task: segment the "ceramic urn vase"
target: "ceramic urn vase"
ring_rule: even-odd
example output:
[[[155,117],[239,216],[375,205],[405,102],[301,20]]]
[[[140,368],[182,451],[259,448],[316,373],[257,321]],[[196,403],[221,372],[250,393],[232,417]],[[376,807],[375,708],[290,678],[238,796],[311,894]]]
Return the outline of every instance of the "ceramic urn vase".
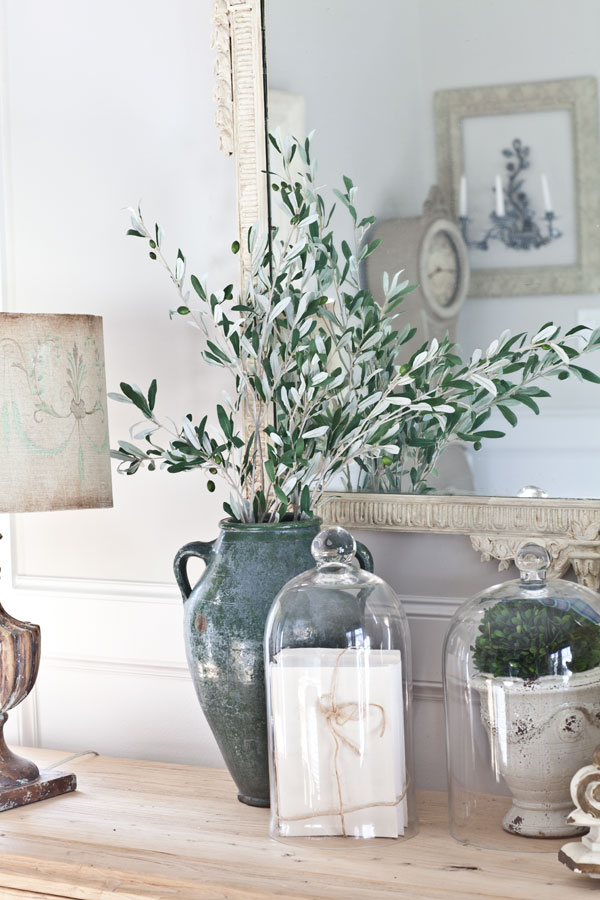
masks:
[[[237,788],[240,801],[257,806],[269,807],[269,783],[263,649],[264,628],[268,612],[275,597],[289,580],[312,567],[311,544],[320,529],[320,519],[270,524],[241,524],[226,520],[220,523],[221,535],[213,542],[193,542],[184,546],[176,556],[173,569],[184,600],[184,635],[188,662],[199,701]],[[192,591],[187,575],[187,562],[192,557],[199,557],[207,564],[204,573]],[[360,544],[357,554],[361,565],[372,570],[372,559],[364,546]]]
[[[596,746],[600,741],[600,667],[571,676],[567,688],[562,677],[545,676],[533,681],[481,677],[473,680],[481,698],[481,718],[489,737],[492,752],[498,761],[498,769],[512,795],[512,805],[503,818],[503,827],[509,832],[529,837],[562,837],[580,833],[581,829],[566,822],[572,807],[570,784],[574,772],[589,761]]]

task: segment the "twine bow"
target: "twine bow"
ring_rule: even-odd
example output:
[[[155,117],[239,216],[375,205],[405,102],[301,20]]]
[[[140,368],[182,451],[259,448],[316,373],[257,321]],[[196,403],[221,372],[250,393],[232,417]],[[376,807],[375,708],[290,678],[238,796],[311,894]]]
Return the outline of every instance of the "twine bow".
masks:
[[[337,687],[337,679],[341,657],[346,653],[346,648],[339,655],[336,661],[333,673],[331,691],[318,698],[317,705],[331,731],[337,746],[339,740],[352,750],[356,755],[360,755],[360,748],[358,744],[348,738],[341,730],[347,723],[353,721],[360,722],[362,718],[361,711],[365,706],[355,701],[338,703],[336,695]],[[384,707],[380,704],[370,702],[367,707],[373,707],[379,710],[381,717],[381,721],[378,736],[382,738],[386,729],[386,716]]]

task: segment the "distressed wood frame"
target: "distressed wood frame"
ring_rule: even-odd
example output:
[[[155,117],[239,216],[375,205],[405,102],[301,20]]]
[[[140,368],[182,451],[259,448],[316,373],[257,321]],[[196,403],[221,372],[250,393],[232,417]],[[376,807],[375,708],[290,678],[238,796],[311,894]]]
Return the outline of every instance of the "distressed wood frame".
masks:
[[[507,568],[518,546],[528,540],[534,540],[547,548],[552,560],[552,575],[561,576],[571,568],[581,583],[597,589],[600,579],[600,502],[591,500],[534,499],[424,495],[350,494],[333,492],[326,495],[320,512],[325,521],[357,529],[419,533],[467,534],[483,560],[497,559],[502,570]],[[247,274],[249,262],[245,240],[248,227],[258,220],[265,228],[269,222],[266,171],[266,139],[261,0],[215,0],[213,9],[217,113],[216,118],[222,151],[234,156],[236,166],[241,247],[242,278]],[[571,98],[581,133],[586,135],[583,164],[578,164],[583,193],[592,194],[591,185],[597,186],[597,174],[590,171],[587,160],[597,151],[597,138],[588,127],[585,98],[589,98],[592,79],[578,79],[573,96],[573,82],[552,82],[556,90],[548,88],[553,108],[564,108],[561,91]],[[567,290],[576,290],[600,263],[600,242],[597,251],[587,248],[581,271]],[[587,197],[584,218],[589,226],[589,216],[600,216],[598,201]],[[447,183],[440,182],[450,198],[455,200],[447,174]],[[522,102],[527,103],[527,86],[516,86],[524,92]],[[498,290],[507,293],[503,283],[498,281]]]
[[[242,277],[247,277],[250,261],[247,246],[248,229],[257,221],[262,229],[268,228],[267,157],[266,144],[262,23],[261,0],[214,0],[212,17],[213,23],[212,49],[216,52],[214,69],[216,81],[214,95],[217,106],[215,121],[219,134],[220,148],[228,155],[234,155],[235,160]]]
[[[574,265],[535,266],[478,270],[472,268],[469,295],[475,298],[585,293],[597,292],[600,287],[600,243],[597,232],[600,215],[598,116],[597,81],[592,77],[438,91],[435,95],[436,152],[439,184],[453,209],[457,210],[460,178],[464,170],[462,130],[462,119],[473,117],[566,110],[571,116],[577,219],[577,261]]]

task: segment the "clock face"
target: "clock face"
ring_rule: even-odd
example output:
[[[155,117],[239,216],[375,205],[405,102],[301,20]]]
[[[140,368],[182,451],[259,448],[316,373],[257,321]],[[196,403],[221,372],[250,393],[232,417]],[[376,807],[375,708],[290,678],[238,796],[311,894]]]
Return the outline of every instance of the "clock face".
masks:
[[[442,307],[449,307],[455,299],[459,288],[461,268],[457,249],[453,240],[447,231],[439,230],[434,233],[429,244],[427,256],[425,263],[428,294]]]
[[[467,295],[469,281],[468,252],[460,231],[454,222],[444,217],[436,217],[426,225],[418,252],[418,278],[422,296],[430,314],[442,320],[455,320]]]

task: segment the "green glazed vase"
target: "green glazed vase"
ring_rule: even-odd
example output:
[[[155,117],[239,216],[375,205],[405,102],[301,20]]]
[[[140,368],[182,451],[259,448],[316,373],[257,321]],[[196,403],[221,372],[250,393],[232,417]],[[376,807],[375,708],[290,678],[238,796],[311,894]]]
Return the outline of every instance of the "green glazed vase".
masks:
[[[181,548],[174,560],[175,576],[184,600],[184,633],[187,657],[198,699],[237,787],[239,801],[256,806],[269,806],[269,788],[263,646],[265,622],[273,600],[287,581],[314,566],[310,550],[312,541],[320,529],[321,520],[313,518],[300,521],[271,524],[243,524],[225,520],[220,523],[221,535],[213,542],[192,542]],[[191,556],[205,560],[206,569],[192,591],[187,574],[187,563]],[[358,545],[357,556],[361,565],[372,572],[372,558],[364,545]]]

